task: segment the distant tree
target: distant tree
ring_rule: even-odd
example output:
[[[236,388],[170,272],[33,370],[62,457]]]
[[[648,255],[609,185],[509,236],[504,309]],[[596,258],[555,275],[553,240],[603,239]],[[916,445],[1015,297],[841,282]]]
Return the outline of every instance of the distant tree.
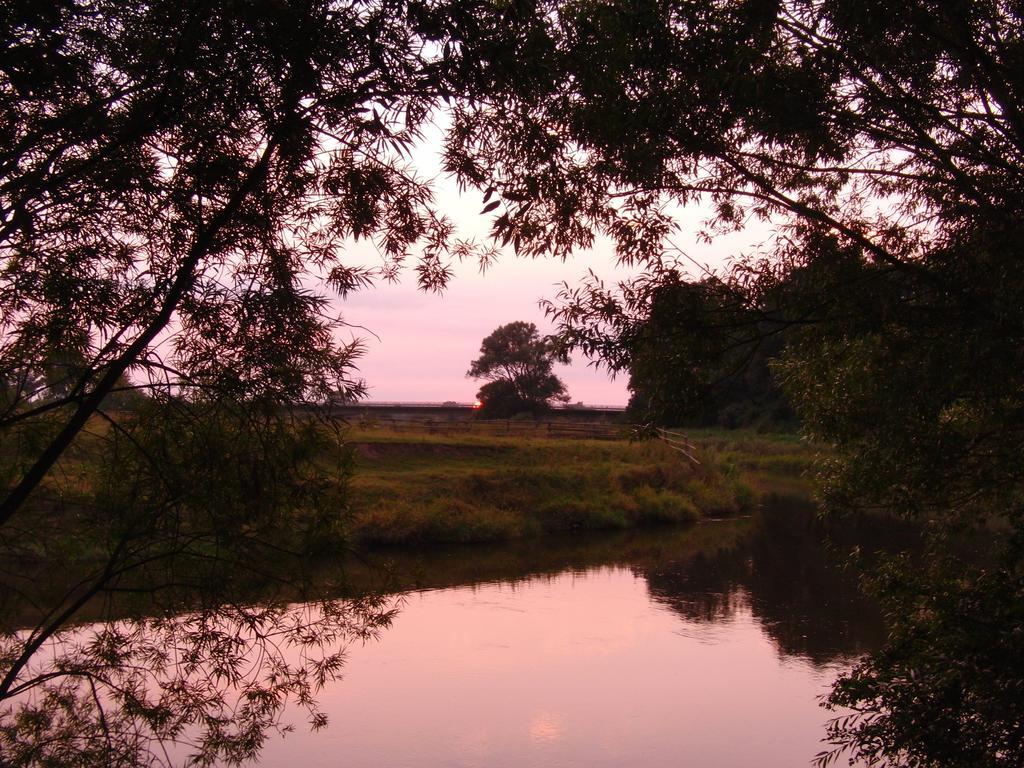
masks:
[[[552,372],[555,362],[568,362],[566,355],[550,338],[541,337],[534,323],[517,321],[499,327],[484,339],[480,347],[481,356],[471,363],[467,376],[477,379],[488,379],[476,395],[482,404],[479,412],[485,416],[502,417],[523,413],[537,414],[550,408],[552,402],[567,402],[569,398],[563,382]]]

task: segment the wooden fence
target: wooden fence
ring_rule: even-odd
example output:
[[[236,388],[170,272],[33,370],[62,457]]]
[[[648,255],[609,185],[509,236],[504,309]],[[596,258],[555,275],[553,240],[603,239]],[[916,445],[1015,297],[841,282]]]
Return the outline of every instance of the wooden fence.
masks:
[[[659,428],[657,431],[660,439],[672,448],[680,453],[691,462],[699,465],[700,461],[696,457],[696,448],[685,434],[671,431]]]

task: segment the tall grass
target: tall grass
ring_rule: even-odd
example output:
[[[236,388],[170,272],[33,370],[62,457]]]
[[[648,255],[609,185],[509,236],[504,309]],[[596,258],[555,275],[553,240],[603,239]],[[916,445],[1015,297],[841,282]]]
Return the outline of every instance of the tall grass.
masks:
[[[751,511],[767,493],[797,489],[809,495],[808,480],[802,476],[811,455],[801,444],[786,439],[748,435],[694,434],[701,463],[697,466],[660,442],[605,441],[514,436],[402,434],[364,428],[353,431],[348,438],[356,453],[356,470],[351,484],[352,508],[348,525],[350,538],[359,543],[413,545],[437,542],[467,542],[515,539],[562,531],[611,530],[641,526],[690,524],[704,517],[733,516]]]

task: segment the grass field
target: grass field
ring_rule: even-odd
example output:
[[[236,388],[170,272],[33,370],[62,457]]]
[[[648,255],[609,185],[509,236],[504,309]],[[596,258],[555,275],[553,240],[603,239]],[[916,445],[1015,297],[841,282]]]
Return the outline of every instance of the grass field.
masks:
[[[596,440],[501,434],[442,434],[404,429],[398,432],[383,428],[354,428],[348,437],[357,457],[351,492],[350,538],[356,543],[410,545],[443,542],[497,541],[529,537],[558,531],[617,529],[651,525],[692,523],[703,517],[729,517],[751,511],[768,496],[809,498],[813,489],[807,473],[814,454],[796,438],[749,433],[701,431],[690,433],[700,464],[694,464],[660,441]]]
[[[328,515],[338,514],[336,533],[353,545],[419,545],[517,540],[561,532],[616,530],[663,525],[686,525],[703,518],[735,517],[749,512],[771,497],[806,501],[813,497],[812,450],[795,436],[736,431],[691,430],[688,434],[698,464],[659,440],[632,441],[623,437],[626,428],[608,424],[591,426],[520,422],[349,426],[345,439],[355,462],[347,493],[333,478],[339,467],[323,461],[316,481],[326,492],[319,500]],[[34,533],[23,536],[27,556],[45,544],[48,551],[62,541],[61,558],[81,559],[104,546],[103,526],[80,532],[74,521],[112,519],[108,505],[120,498],[109,493],[110,477],[122,479],[145,507],[147,485],[122,474],[116,461],[108,466],[96,459],[110,425],[100,423],[61,461],[57,472],[42,487],[32,519]],[[187,482],[194,479],[186,464],[181,469]],[[130,504],[117,519],[130,520]]]

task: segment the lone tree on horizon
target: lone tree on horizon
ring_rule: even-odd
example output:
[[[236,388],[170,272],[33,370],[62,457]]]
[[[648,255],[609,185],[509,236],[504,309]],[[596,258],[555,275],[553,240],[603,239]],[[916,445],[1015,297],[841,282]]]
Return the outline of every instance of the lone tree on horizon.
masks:
[[[524,413],[536,414],[548,410],[553,402],[567,402],[569,398],[565,385],[552,370],[555,362],[568,363],[568,357],[550,337],[541,337],[534,323],[516,321],[499,327],[482,340],[479,358],[472,362],[466,375],[475,379],[488,379],[477,393],[482,415],[504,417]]]

